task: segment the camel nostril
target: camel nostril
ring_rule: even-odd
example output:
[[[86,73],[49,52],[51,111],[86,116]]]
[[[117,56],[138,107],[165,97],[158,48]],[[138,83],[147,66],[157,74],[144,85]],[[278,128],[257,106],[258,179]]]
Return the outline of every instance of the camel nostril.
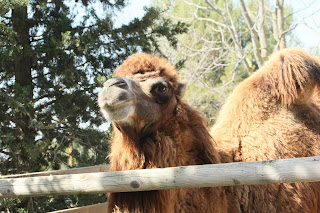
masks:
[[[108,88],[114,86],[122,88],[125,88],[127,85],[126,81],[123,78],[117,77],[107,80],[104,84],[104,87]]]

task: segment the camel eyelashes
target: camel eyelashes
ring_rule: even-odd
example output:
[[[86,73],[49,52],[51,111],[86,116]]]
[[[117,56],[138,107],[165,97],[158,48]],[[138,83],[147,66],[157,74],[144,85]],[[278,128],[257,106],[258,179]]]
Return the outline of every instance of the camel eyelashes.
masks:
[[[157,86],[156,91],[156,92],[160,94],[164,94],[168,92],[168,89],[165,85],[161,84]]]
[[[156,94],[160,95],[164,95],[168,93],[169,89],[167,88],[169,87],[162,83],[158,83],[153,86],[152,91]]]

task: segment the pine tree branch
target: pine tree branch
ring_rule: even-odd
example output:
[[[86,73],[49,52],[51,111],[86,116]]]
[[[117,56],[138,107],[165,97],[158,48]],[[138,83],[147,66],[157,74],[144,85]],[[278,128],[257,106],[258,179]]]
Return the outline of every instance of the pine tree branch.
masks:
[[[127,41],[129,39],[134,39],[143,37],[147,37],[152,35],[156,33],[155,32],[151,32],[149,33],[141,34],[136,36],[128,37],[127,37],[123,39],[119,39],[108,42],[103,42],[100,44],[106,45],[115,44],[120,42]]]

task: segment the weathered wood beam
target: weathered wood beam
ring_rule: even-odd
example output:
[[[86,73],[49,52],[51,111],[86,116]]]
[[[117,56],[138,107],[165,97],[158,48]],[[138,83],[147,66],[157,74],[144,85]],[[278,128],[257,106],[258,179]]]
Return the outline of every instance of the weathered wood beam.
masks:
[[[85,167],[76,168],[61,170],[56,170],[40,172],[29,173],[21,174],[16,174],[10,175],[0,176],[0,179],[20,178],[25,177],[33,177],[42,176],[61,175],[73,174],[88,173],[107,172],[109,171],[109,164],[105,165],[104,165]]]
[[[137,191],[158,190],[174,188],[214,187],[219,186],[244,185],[280,183],[291,182],[311,182],[320,181],[320,156],[312,157],[251,162],[203,165],[180,167],[136,170],[113,172],[108,172],[76,174],[40,177],[32,177],[9,179],[0,179],[0,198],[22,196],[38,196],[58,194],[102,193],[107,192],[124,192]]]

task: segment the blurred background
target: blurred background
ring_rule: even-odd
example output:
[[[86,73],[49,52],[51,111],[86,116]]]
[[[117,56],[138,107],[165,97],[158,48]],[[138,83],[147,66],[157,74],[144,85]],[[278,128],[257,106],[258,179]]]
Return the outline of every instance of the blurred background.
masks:
[[[240,82],[261,67],[270,54],[277,50],[288,47],[300,47],[315,55],[320,55],[320,2],[316,0],[140,0],[0,0],[0,175],[18,174],[108,164],[108,143],[112,136],[110,124],[101,117],[97,104],[97,97],[104,81],[112,76],[113,71],[131,54],[137,52],[146,52],[163,56],[176,66],[181,78],[189,81],[189,87],[184,100],[207,115],[211,126],[214,123],[217,113],[230,91]],[[105,193],[94,195],[75,195],[0,199],[0,212],[45,212],[105,202],[106,198]]]

